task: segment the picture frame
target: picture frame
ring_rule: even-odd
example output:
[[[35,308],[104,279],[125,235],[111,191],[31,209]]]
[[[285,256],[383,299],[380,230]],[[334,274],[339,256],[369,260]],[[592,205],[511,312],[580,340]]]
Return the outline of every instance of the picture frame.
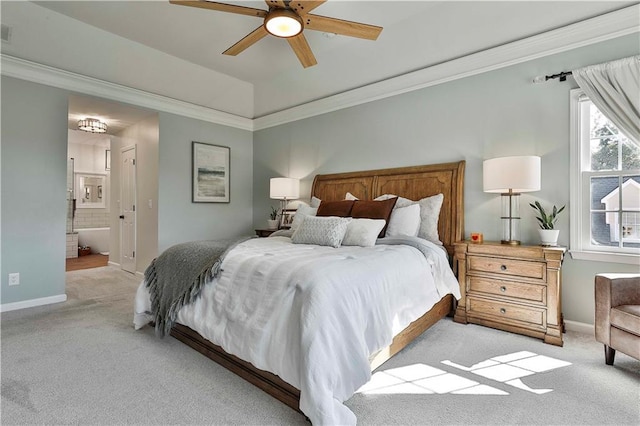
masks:
[[[280,216],[280,229],[290,229],[293,221],[293,218],[297,210],[295,209],[283,209]]]
[[[230,203],[230,147],[223,146],[193,141],[192,144],[192,203]]]

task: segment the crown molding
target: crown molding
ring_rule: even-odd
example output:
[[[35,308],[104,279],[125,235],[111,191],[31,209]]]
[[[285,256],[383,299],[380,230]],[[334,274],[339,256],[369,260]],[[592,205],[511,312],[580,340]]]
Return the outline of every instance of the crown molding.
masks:
[[[270,114],[254,119],[254,130],[260,130],[362,104],[413,91],[498,69],[615,38],[635,33],[640,31],[640,5],[637,4],[623,9],[510,43],[459,58],[396,77]]]
[[[250,131],[260,130],[421,89],[479,74],[623,36],[640,32],[640,3],[623,9],[510,43],[365,86],[253,119],[243,117],[187,102],[44,65],[0,53],[1,64],[0,71],[4,75],[72,91],[227,126]]]
[[[253,119],[247,118],[164,96],[86,76],[4,54],[1,54],[1,74],[11,77],[107,99],[126,103],[158,111],[171,113],[208,122],[251,131],[253,130]]]

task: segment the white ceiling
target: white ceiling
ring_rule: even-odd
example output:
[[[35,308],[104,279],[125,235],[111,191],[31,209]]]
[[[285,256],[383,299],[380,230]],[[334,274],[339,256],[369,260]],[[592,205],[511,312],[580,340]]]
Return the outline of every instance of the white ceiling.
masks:
[[[353,1],[330,0],[314,10],[315,14],[368,23],[385,27],[377,41],[372,41],[340,36],[328,37],[322,33],[308,30],[305,34],[319,64],[304,70],[285,40],[268,36],[236,57],[221,55],[223,51],[261,24],[261,18],[174,5],[164,1],[44,1],[36,3],[51,12],[38,16],[42,34],[20,34],[20,25],[29,26],[28,19],[40,12],[31,8],[21,16],[9,2],[2,2],[4,15],[15,18],[18,28],[12,28],[17,40],[12,46],[3,46],[3,50],[12,55],[125,85],[132,85],[147,91],[251,118],[261,117],[279,111],[512,42],[632,5],[638,1]],[[70,47],[57,50],[45,31],[50,31],[62,40],[77,39],[80,46],[82,37],[71,32],[94,28],[95,40],[104,40],[96,49],[97,54],[108,58],[109,62],[89,61],[79,62],[80,55]],[[267,6],[261,1],[226,1],[230,3],[263,9]],[[28,44],[18,37],[39,37],[39,42]],[[116,62],[127,55],[130,67]],[[132,74],[146,72],[135,82]],[[179,63],[178,71],[169,68]]]
[[[116,103],[91,97],[73,95],[69,97],[68,104],[69,111],[68,120],[68,128],[76,132],[68,132],[74,135],[73,143],[87,143],[91,144],[95,139],[95,134],[79,131],[77,125],[79,120],[87,118],[94,118],[107,123],[107,134],[116,134],[128,127],[145,119],[155,114],[155,112],[127,105],[120,103]]]
[[[70,129],[68,133],[68,143],[73,144],[91,145],[94,146],[103,147],[108,150],[110,146],[110,139],[108,135],[102,134],[91,133],[83,131]]]

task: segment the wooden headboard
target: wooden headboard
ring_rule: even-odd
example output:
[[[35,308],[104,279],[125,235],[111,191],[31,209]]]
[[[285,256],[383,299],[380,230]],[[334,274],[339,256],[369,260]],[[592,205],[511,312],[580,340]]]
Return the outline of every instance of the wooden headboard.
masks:
[[[366,171],[319,175],[314,178],[311,195],[325,201],[332,201],[343,200],[348,191],[361,200],[370,200],[384,194],[393,194],[413,200],[419,200],[426,197],[442,193],[444,197],[438,223],[438,233],[449,254],[453,256],[453,243],[462,239],[464,231],[464,208],[463,201],[465,161],[459,162]]]

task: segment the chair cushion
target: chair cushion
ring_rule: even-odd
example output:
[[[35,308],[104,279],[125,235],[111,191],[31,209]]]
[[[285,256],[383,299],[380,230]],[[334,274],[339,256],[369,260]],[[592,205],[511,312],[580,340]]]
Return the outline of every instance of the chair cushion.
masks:
[[[610,320],[612,326],[640,336],[640,305],[620,305],[611,309]]]

